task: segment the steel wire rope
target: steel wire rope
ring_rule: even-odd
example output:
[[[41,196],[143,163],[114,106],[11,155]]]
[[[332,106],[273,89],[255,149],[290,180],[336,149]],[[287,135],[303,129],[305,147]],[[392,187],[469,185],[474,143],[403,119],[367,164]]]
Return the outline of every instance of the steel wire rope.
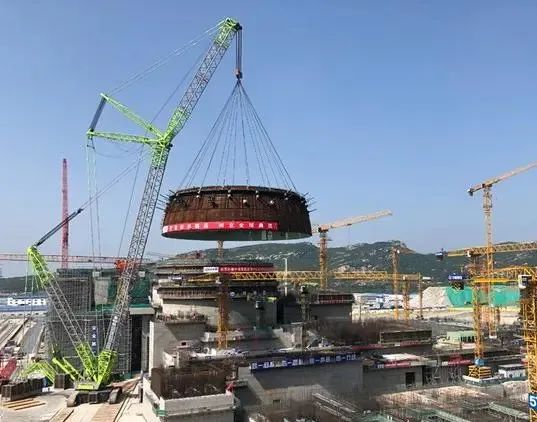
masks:
[[[140,149],[141,153],[136,161],[119,174],[116,178],[111,181],[104,190],[99,192],[95,196],[95,202],[101,196],[109,190],[131,171],[135,168],[137,174],[140,164],[140,162],[144,160],[143,148]],[[99,322],[101,322],[104,327],[104,315],[101,315],[101,320],[99,317],[99,313],[95,311],[95,324],[98,328]],[[99,343],[97,340],[97,353],[99,353]],[[92,199],[90,196],[89,203],[91,210],[91,203]],[[79,208],[84,208],[88,205],[84,204]],[[149,156],[149,153],[144,154]]]
[[[187,186],[191,186],[204,160],[213,143],[215,144],[211,154],[211,159],[209,167],[218,145],[219,136],[214,135],[219,128],[220,130],[220,134],[223,129],[219,124],[226,119],[225,118],[229,110],[229,105],[232,100],[232,95],[230,95],[226,101],[225,105],[220,112],[209,133],[202,144],[189,168],[180,184],[181,187]],[[205,176],[201,184],[203,185],[205,178]]]
[[[252,135],[253,144],[258,146],[257,149],[259,150],[261,161],[265,163],[264,167],[267,178],[267,184],[272,185],[271,178],[269,175],[269,170],[272,175],[275,186],[279,184],[277,175],[272,164],[270,155],[266,149],[264,144],[260,140],[261,136],[256,125],[256,122],[254,118],[250,106],[245,108],[248,123],[250,127],[250,131]]]
[[[181,55],[198,44],[204,39],[215,33],[219,26],[219,24],[205,31],[205,32],[182,47],[173,51],[165,57],[160,59],[139,73],[129,78],[111,91],[112,94],[116,94],[122,91],[136,82],[145,78],[155,71],[159,69],[173,58]],[[98,196],[95,205],[90,206],[90,227],[92,250],[92,255],[95,256],[95,243],[94,239],[95,233],[95,229],[97,232],[98,254],[101,255],[100,222]],[[101,155],[110,158],[119,158],[119,156],[104,155],[96,150],[92,140],[93,157],[92,164],[88,163],[89,166],[94,165],[94,171],[88,174],[88,178],[92,177],[95,180],[93,190],[88,180],[90,196],[97,192],[98,186],[96,179],[97,173],[96,166],[95,155]],[[175,94],[186,77],[192,71],[192,67],[183,80],[176,88],[164,103],[151,123],[161,112]],[[119,249],[121,249],[126,227],[126,221],[132,205],[132,193],[129,204],[120,242]],[[117,148],[131,155],[135,154],[134,148],[125,150],[116,144],[112,144]],[[96,228],[93,226],[93,209],[95,209],[96,219]],[[135,175],[138,176],[138,168]],[[200,61],[197,59],[196,64]]]
[[[286,168],[269,135],[251,101],[246,91],[244,91],[245,98],[250,105],[253,112],[258,122],[259,126],[266,138],[274,154],[277,158],[277,162],[281,167],[281,169],[286,177],[287,181],[290,183],[290,187],[292,187],[294,191],[296,191],[296,187],[293,182]]]
[[[244,162],[244,169],[247,185],[251,185],[252,179],[249,157],[251,150],[255,157],[261,182],[269,185],[272,178],[275,184],[284,188],[297,190],[270,137],[241,82],[237,81],[231,93],[219,114],[208,135],[198,150],[194,159],[181,182],[181,187],[192,186],[203,165],[205,167],[201,181],[200,187],[204,185],[215,160],[219,154],[216,182],[225,186],[228,181],[235,183],[238,176],[237,171],[243,168],[239,164],[237,154],[242,154]],[[251,142],[247,142],[247,138],[251,138]]]
[[[117,251],[117,256],[121,256],[121,250],[126,230],[127,223],[130,212],[134,198],[134,193],[136,185],[138,178],[141,160],[139,160],[136,166],[128,204],[126,213],[123,224],[119,245]],[[139,159],[143,152],[144,146],[140,145],[138,149],[139,155]]]
[[[235,185],[236,170],[237,160],[237,121],[238,107],[236,103],[233,110],[233,114],[232,119],[230,123],[230,131],[229,135],[230,137],[230,141],[233,145],[232,168],[232,172],[231,177],[232,181],[232,185]],[[238,101],[238,96],[236,96],[235,103],[239,102]],[[240,79],[239,82],[240,84]]]
[[[138,162],[146,158],[150,153],[146,151],[143,156],[135,161],[129,166],[123,170],[114,178],[102,189],[98,191],[93,195],[78,208],[84,209],[90,205],[95,202],[95,200],[101,197],[106,193],[121,180],[135,168],[138,164]]]
[[[251,106],[246,108],[248,114],[250,114],[250,118],[249,120],[252,128],[252,132],[254,135],[253,142],[257,142],[260,147],[262,161],[266,162],[265,166],[269,169],[272,174],[274,183],[277,186],[279,183],[278,177],[273,165],[270,155],[264,143],[262,142],[261,135],[256,124],[256,120],[252,113]],[[269,185],[271,184],[270,176],[268,179]],[[267,175],[269,173],[267,169]]]
[[[214,128],[221,124],[220,129],[218,135],[214,136],[215,131],[211,130],[215,140],[215,146],[212,152],[208,163],[205,169],[203,178],[201,182],[201,186],[204,185],[209,171],[212,165],[213,160],[216,154],[218,148],[219,140],[220,140],[225,126],[225,122],[229,120],[225,117],[230,113],[231,113],[232,105],[234,98],[234,91],[232,91],[223,109],[213,127]],[[220,176],[221,170],[221,164],[220,162],[219,170],[216,178],[215,183],[218,184]]]
[[[95,186],[96,175],[95,177],[96,170],[95,149],[95,145],[93,139],[88,139],[86,146],[87,174],[87,179],[89,199],[95,196],[97,187]],[[94,224],[95,222],[93,214],[94,212],[94,206],[93,202],[89,202],[90,228],[90,235],[91,253],[92,257],[95,257],[95,229]],[[93,267],[95,268],[95,263],[93,263]]]
[[[219,132],[216,147],[218,150],[218,146],[222,145],[222,155],[221,153],[219,168],[216,180],[216,183],[225,186],[228,163],[228,161],[226,158],[229,154],[229,144],[227,139],[229,135],[229,130],[231,123],[231,117],[235,104],[236,99],[235,94],[235,87],[230,96],[230,102],[225,116],[223,117],[221,129]],[[211,166],[207,166],[206,173],[210,167]],[[213,152],[216,153],[216,150]]]
[[[261,156],[262,153],[258,145],[255,141],[252,125],[250,123],[248,114],[245,111],[244,116],[245,121],[246,119],[246,125],[249,132],[252,143],[253,148],[255,157],[258,164],[262,182],[267,186],[270,184],[269,178],[266,167],[262,165]]]
[[[249,105],[257,127],[261,135],[261,139],[265,141],[264,143],[268,153],[272,158],[277,167],[282,178],[283,183],[285,187],[291,187],[296,190],[292,181],[282,161],[267,132],[248,95],[245,90],[243,92]]]
[[[250,177],[248,159],[248,155],[247,148],[245,131],[244,122],[244,118],[241,118],[240,122],[241,124],[242,141],[243,147],[244,157],[245,163],[246,179],[246,183],[248,187],[250,183]],[[240,91],[239,100],[240,115],[244,117],[244,106],[243,101],[242,91]],[[241,84],[240,79],[239,79],[238,83]]]
[[[223,185],[225,186],[227,181],[231,149],[231,125],[232,123],[231,118],[227,123],[227,128],[224,144],[227,148],[225,159],[224,173],[223,180]]]
[[[139,174],[139,166],[140,166],[143,149],[143,145],[142,145],[129,155],[131,155],[138,151],[139,160],[137,161],[135,175],[132,186],[126,213],[124,218],[122,230],[118,247],[118,256],[120,255],[120,251],[122,247],[126,231],[128,221],[134,198],[135,189]],[[203,54],[202,52],[194,63],[184,75],[171,93],[167,97],[150,121],[151,125],[157,119],[176,94],[179,89],[184,83],[189,75],[193,72],[194,68],[198,65],[201,60]],[[148,132],[147,129],[143,136],[147,136]],[[117,146],[117,144],[111,144]]]
[[[226,122],[230,121],[229,120],[229,115],[231,114],[233,105],[234,97],[233,98],[233,91],[231,96],[230,94],[230,106],[228,107],[221,123],[220,129],[217,136],[216,141],[215,147],[212,154],[211,159],[206,168],[203,180],[203,183],[205,183],[209,170],[215,157],[223,135],[225,128]],[[218,172],[216,176],[215,183],[218,185],[220,182],[220,178],[222,175],[222,181],[221,185],[224,185],[223,179],[224,165],[224,151],[225,145],[222,145],[222,151],[223,151],[221,156],[220,161],[218,168]]]
[[[260,142],[268,158],[267,159],[272,170],[277,183],[280,187],[289,188],[289,184],[286,180],[285,176],[280,167],[277,158],[274,154],[268,143],[261,127],[260,123],[255,114],[255,110],[252,108],[250,108],[254,121],[254,125],[256,126],[256,130],[259,135]]]
[[[174,50],[166,56],[156,61],[145,69],[127,79],[109,92],[113,94],[120,92],[138,81],[143,79],[163,66],[173,58],[181,55],[198,44],[204,39],[214,34],[218,29],[220,24],[219,24],[207,30],[198,37],[193,39],[183,46]]]
[[[226,154],[228,146],[226,142],[224,133],[226,128],[226,123],[229,128],[230,122],[230,117],[224,120],[222,125],[222,129],[219,135],[219,143],[222,138],[224,139],[222,146],[222,154],[221,156],[219,170],[217,178],[217,183],[222,180],[221,185],[223,186],[225,185],[227,165]],[[231,96],[232,100],[231,105],[228,111],[228,115],[232,113],[233,106],[235,99],[235,89],[234,89]]]
[[[198,157],[201,153],[207,141],[207,138],[206,140],[202,145],[193,161],[182,180],[180,184],[180,186],[182,186],[188,178],[190,173],[192,169],[196,167],[196,162]],[[188,73],[183,80],[186,79],[186,76],[191,73],[195,66],[198,65],[202,58],[204,54],[202,53],[198,58]],[[177,86],[172,95],[173,97],[179,88],[179,86]],[[168,98],[168,102],[170,100],[171,96]],[[194,175],[197,172],[195,171]]]
[[[275,168],[278,175],[278,178],[281,182],[281,186],[290,189],[292,184],[289,180],[285,175],[285,171],[282,169],[282,165],[277,154],[275,154],[273,145],[271,145],[270,140],[267,135],[260,120],[256,114],[253,108],[252,109],[253,116],[256,122],[257,129],[260,134],[260,138],[264,148],[269,158],[271,164],[273,163]]]

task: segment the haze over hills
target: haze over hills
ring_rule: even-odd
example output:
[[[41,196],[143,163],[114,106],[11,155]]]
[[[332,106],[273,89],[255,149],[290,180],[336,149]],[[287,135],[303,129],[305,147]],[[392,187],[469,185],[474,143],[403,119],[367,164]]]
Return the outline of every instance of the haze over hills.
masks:
[[[288,258],[288,270],[317,270],[319,266],[319,250],[317,246],[308,242],[287,244],[277,243],[258,244],[225,249],[225,258],[230,260],[237,259],[251,259],[255,258],[273,262],[279,269],[283,269],[284,263],[284,258]],[[391,272],[391,261],[390,252],[393,244],[406,245],[399,241],[383,241],[372,243],[359,243],[350,245],[346,247],[337,247],[329,248],[329,265],[330,269],[353,270],[385,270]],[[425,276],[433,277],[437,281],[445,281],[448,274],[460,271],[467,261],[465,257],[449,258],[439,262],[434,253],[425,254],[419,253],[405,253],[400,256],[399,272],[404,273],[420,273]],[[537,265],[537,252],[520,252],[516,253],[504,253],[495,255],[495,265],[499,267],[511,265]],[[216,257],[216,249],[208,249],[204,251],[208,257]],[[181,254],[177,256],[183,257],[189,254]]]
[[[319,250],[317,246],[308,242],[286,244],[278,243],[268,243],[243,246],[225,249],[225,256],[226,260],[241,259],[259,259],[273,262],[278,269],[284,269],[284,258],[287,258],[289,270],[317,270],[319,266]],[[343,247],[337,247],[329,248],[329,265],[330,269],[351,270],[383,270],[391,272],[391,260],[390,253],[392,245],[396,243],[405,246],[401,241],[382,241],[373,243],[359,243]],[[405,253],[400,256],[399,272],[404,273],[419,273],[423,275],[432,277],[434,281],[442,283],[447,281],[448,273],[459,272],[466,262],[465,257],[455,258],[450,258],[439,261],[433,253],[426,254],[418,253]],[[498,253],[495,257],[495,266],[500,267],[512,265],[537,265],[537,252]],[[0,278],[0,292],[24,292],[24,277]],[[209,249],[202,251],[210,258],[216,258],[216,249]],[[348,283],[333,283],[332,287],[344,287],[346,291],[350,287]],[[187,257],[192,252],[176,255],[180,257]]]

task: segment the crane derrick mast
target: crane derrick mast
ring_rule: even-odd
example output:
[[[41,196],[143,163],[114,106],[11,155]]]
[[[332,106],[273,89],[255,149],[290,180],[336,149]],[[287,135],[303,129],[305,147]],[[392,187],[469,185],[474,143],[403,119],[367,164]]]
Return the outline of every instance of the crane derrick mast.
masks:
[[[396,247],[392,247],[391,251],[392,269],[392,286],[394,298],[394,319],[399,320],[399,298],[398,300],[399,287],[398,264],[400,251]]]
[[[521,288],[521,297],[520,302],[523,324],[523,335],[525,342],[528,367],[527,372],[530,396],[537,394],[537,315],[536,290],[535,279],[532,279],[523,290]],[[537,421],[537,410],[530,408],[530,420],[534,422]]]
[[[49,269],[45,257],[39,252],[38,247],[82,212],[81,208],[71,214],[27,250],[28,259],[32,266],[39,284],[46,292],[50,303],[57,314],[82,364],[83,373],[79,372],[70,362],[60,356],[55,356],[52,361],[56,365],[76,382],[79,389],[97,389],[109,379],[117,357],[116,348],[119,334],[123,328],[128,314],[129,294],[142,260],[163,177],[173,139],[183,128],[235,35],[242,29],[239,23],[229,18],[219,23],[217,34],[189,86],[169,120],[166,130],[162,131],[131,111],[127,107],[105,94],[101,94],[101,100],[87,133],[89,138],[99,137],[105,139],[123,142],[135,142],[150,146],[152,152],[149,172],[147,177],[128,252],[120,278],[110,324],[106,335],[104,347],[98,357],[94,355],[88,342],[81,336],[82,330],[66,298],[53,274]],[[104,107],[107,103],[146,131],[149,136],[141,136],[110,132],[99,132],[95,130]],[[240,73],[240,61],[236,71]]]
[[[216,36],[187,89],[168,122],[167,128],[163,132],[131,111],[127,107],[105,94],[101,94],[101,101],[87,134],[90,139],[96,137],[114,141],[139,143],[150,146],[152,152],[150,166],[134,227],[127,255],[126,264],[118,283],[118,287],[110,325],[107,332],[103,349],[98,357],[98,385],[108,380],[117,357],[116,348],[119,334],[123,329],[128,313],[130,289],[136,277],[144,252],[157,202],[173,139],[183,128],[234,37],[242,29],[238,21],[228,18],[221,22]],[[149,135],[141,136],[109,132],[99,132],[95,130],[102,111],[107,102],[123,115],[144,129]]]
[[[537,242],[513,242],[511,243],[493,244],[491,249],[487,246],[476,246],[456,249],[447,251],[443,250],[436,254],[437,258],[442,260],[446,257],[468,257],[471,262],[468,266],[470,278],[474,279],[477,278],[482,281],[482,271],[480,267],[479,259],[489,251],[496,254],[501,253],[506,253],[530,251],[537,251]],[[475,362],[483,365],[484,357],[484,338],[482,328],[482,296],[486,296],[489,292],[482,287],[491,285],[484,282],[474,282],[472,286],[472,299],[473,323],[475,334],[474,340],[475,346],[475,353],[474,351]],[[477,364],[470,368],[470,375],[478,379],[483,371]],[[489,273],[494,275],[494,269]],[[484,373],[489,373],[486,369]]]
[[[319,225],[314,225],[312,228],[312,233],[319,233],[319,263],[321,276],[320,283],[320,289],[327,289],[328,269],[328,232],[333,229],[352,226],[352,225],[374,220],[387,216],[391,216],[393,212],[386,210],[367,215],[352,217],[336,221],[331,223]]]
[[[399,262],[401,253],[412,253],[414,252],[398,242],[398,243],[392,246],[390,252],[392,264],[392,286],[394,298],[394,319],[399,319],[399,281],[403,281],[403,286],[402,290],[403,296],[403,313],[405,321],[408,321],[410,317],[410,288],[409,281],[406,274],[399,276]],[[422,300],[421,291],[421,284],[419,285],[420,301]],[[419,280],[421,282],[421,276],[420,275]],[[422,309],[421,304],[419,309]]]
[[[485,276],[478,276],[473,280],[476,285],[501,283],[501,284],[517,282],[521,292],[520,306],[523,329],[523,333],[526,349],[527,362],[529,418],[530,422],[537,422],[537,288],[537,267],[523,267],[511,267],[499,269],[495,269],[492,273]]]
[[[494,266],[494,257],[492,218],[492,186],[500,182],[531,169],[537,166],[537,161],[522,167],[517,168],[504,174],[485,181],[471,187],[467,190],[468,194],[472,196],[481,189],[483,192],[483,207],[485,226],[485,234],[486,246],[485,254],[486,258],[485,267],[485,275],[492,273]],[[489,331],[489,337],[493,338],[497,338],[497,326],[496,322],[500,320],[499,309],[492,308],[492,296],[490,286],[485,284],[483,290],[488,300],[488,305],[484,310],[483,316]]]
[[[71,307],[52,272],[50,270],[46,261],[39,251],[38,247],[69,223],[74,218],[82,212],[82,209],[77,209],[34,244],[27,249],[28,260],[33,268],[38,284],[45,292],[49,298],[49,302],[58,316],[64,328],[71,343],[74,345],[75,351],[81,362],[84,369],[84,374],[82,374],[70,363],[65,359],[60,356],[54,356],[52,361],[66,373],[70,375],[73,380],[79,380],[84,378],[96,382],[98,378],[98,372],[95,363],[95,357],[88,343],[81,336],[82,331]]]

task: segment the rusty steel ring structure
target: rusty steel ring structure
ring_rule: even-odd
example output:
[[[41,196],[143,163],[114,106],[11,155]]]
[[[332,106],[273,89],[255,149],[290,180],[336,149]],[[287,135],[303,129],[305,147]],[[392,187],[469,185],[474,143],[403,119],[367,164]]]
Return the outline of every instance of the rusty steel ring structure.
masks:
[[[172,238],[196,240],[237,241],[260,241],[300,239],[312,236],[307,200],[299,194],[293,191],[275,188],[256,186],[207,186],[179,190],[170,195],[165,211],[162,227],[162,236]]]

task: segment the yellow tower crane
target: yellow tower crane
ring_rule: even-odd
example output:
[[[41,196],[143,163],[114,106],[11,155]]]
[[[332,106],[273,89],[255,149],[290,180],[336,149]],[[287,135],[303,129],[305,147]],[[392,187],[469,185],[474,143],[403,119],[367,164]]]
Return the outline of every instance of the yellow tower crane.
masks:
[[[494,261],[493,256],[494,252],[492,230],[492,186],[500,182],[531,169],[537,166],[537,161],[525,166],[515,169],[500,176],[492,178],[469,188],[467,191],[471,197],[478,191],[483,190],[483,207],[485,224],[486,246],[485,276],[489,274],[494,270]],[[488,325],[489,333],[489,337],[495,338],[497,335],[497,320],[499,320],[499,308],[496,308],[496,315],[492,315],[493,309],[491,306],[490,295],[491,291],[490,286],[485,283],[482,288],[488,298],[489,307],[484,310],[484,320]]]
[[[227,348],[227,335],[229,328],[228,292],[226,283],[242,281],[246,282],[257,281],[277,281],[289,283],[296,285],[307,285],[320,286],[321,271],[267,271],[259,272],[253,271],[251,272],[232,272],[223,274],[215,273],[210,273],[194,276],[188,279],[188,283],[196,284],[215,283],[218,287],[217,297],[219,317],[217,323],[217,340],[219,349]],[[327,274],[336,280],[343,281],[350,281],[388,283],[394,279],[393,275],[385,271],[331,271]],[[397,273],[398,281],[403,281],[408,285],[416,282],[419,294],[419,318],[423,320],[422,291],[422,281],[427,279],[419,274],[401,274]],[[410,315],[409,301],[404,301],[403,311],[406,315]]]
[[[520,289],[520,305],[523,327],[523,336],[525,341],[527,362],[528,392],[528,396],[529,418],[530,422],[537,422],[537,267],[512,267],[495,270],[485,277],[478,277],[473,280],[475,284],[488,284],[517,282]]]
[[[399,319],[399,282],[400,280],[404,282],[403,287],[403,309],[404,319],[408,322],[410,315],[410,296],[409,292],[410,288],[409,284],[409,280],[407,280],[405,275],[399,276],[399,262],[401,253],[415,253],[400,243],[392,244],[391,250],[392,272],[392,281],[394,300],[394,319]]]
[[[378,219],[384,217],[392,215],[392,212],[388,210],[384,210],[372,214],[347,218],[326,224],[316,225],[312,226],[312,234],[318,233],[320,238],[319,241],[319,261],[321,277],[320,282],[320,289],[326,289],[328,276],[328,232],[333,229],[350,226],[361,223]]]
[[[471,271],[470,276],[474,281],[472,287],[473,326],[475,334],[474,338],[475,346],[474,354],[475,364],[471,366],[469,375],[475,378],[480,378],[487,377],[491,375],[490,367],[484,365],[484,337],[481,329],[482,321],[482,298],[480,293],[485,285],[491,286],[484,282],[489,276],[493,275],[497,272],[493,270],[484,277]],[[445,257],[458,257],[465,256],[469,258],[472,267],[476,265],[478,258],[486,254],[490,247],[486,246],[477,246],[473,247],[460,248],[448,251],[443,250],[435,255],[442,261]],[[492,253],[503,253],[531,251],[537,251],[537,242],[517,242],[492,245]],[[521,269],[521,273],[527,270]]]

